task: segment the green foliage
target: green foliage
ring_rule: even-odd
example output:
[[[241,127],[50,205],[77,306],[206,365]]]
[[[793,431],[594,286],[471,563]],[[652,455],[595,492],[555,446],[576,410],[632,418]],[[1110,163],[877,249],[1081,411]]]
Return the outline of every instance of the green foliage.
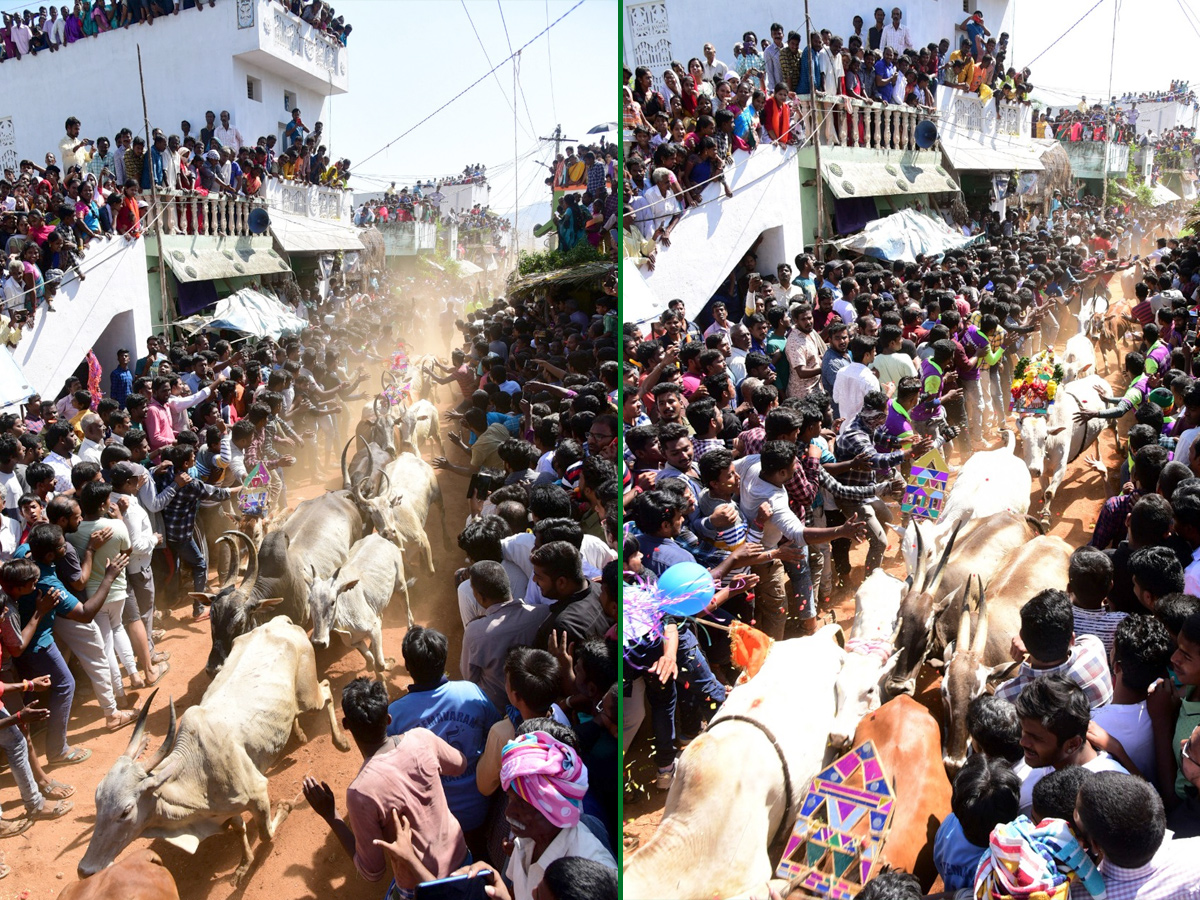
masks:
[[[587,241],[583,240],[569,251],[550,250],[533,252],[521,251],[518,264],[519,275],[524,276],[541,274],[605,259],[603,255],[590,245]]]
[[[1153,204],[1153,189],[1149,184],[1142,182],[1134,187],[1137,201],[1144,206],[1149,207]]]

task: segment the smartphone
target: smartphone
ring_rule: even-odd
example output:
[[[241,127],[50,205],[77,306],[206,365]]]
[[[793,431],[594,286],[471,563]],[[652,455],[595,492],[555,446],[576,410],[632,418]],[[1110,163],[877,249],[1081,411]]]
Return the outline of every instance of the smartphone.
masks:
[[[415,890],[416,900],[489,900],[485,888],[493,884],[493,873],[489,870],[483,870],[473,876],[461,875],[418,884]]]

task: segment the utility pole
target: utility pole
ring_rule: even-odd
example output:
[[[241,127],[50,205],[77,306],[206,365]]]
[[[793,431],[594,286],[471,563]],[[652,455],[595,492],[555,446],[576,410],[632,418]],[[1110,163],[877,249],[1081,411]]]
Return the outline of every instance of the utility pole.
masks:
[[[158,271],[160,288],[162,317],[165,331],[169,339],[169,332],[172,322],[171,301],[168,293],[166,271],[166,251],[163,245],[162,219],[164,214],[158,195],[156,184],[151,166],[152,175],[151,180],[152,217],[159,258]],[[148,153],[153,151],[153,143],[148,116],[148,111],[145,93],[140,44],[138,44],[137,49],[140,85],[146,138],[151,147]],[[148,158],[146,164],[151,165]]]
[[[513,131],[514,163],[514,195],[512,257],[511,263],[513,268],[517,267],[519,259],[519,199],[518,152],[517,146],[518,140],[518,125],[516,100],[518,88],[518,63],[520,56],[519,50],[513,60],[513,110],[514,114]]]
[[[1111,138],[1111,124],[1109,120],[1109,109],[1106,104],[1111,102],[1117,21],[1119,12],[1120,0],[1114,0],[1114,9],[1112,39],[1110,55],[1110,71],[1108,87],[1108,95],[1111,101],[1106,101],[1102,104],[1105,135],[1102,180],[1102,220],[1106,215],[1108,194],[1109,166]]]
[[[561,144],[567,141],[577,141],[577,139],[562,136],[561,124],[556,126],[553,136],[547,137],[540,137],[539,141],[553,141],[555,144],[555,157],[559,155]]]
[[[817,201],[817,219],[814,238],[814,252],[817,259],[821,260],[820,248],[822,236],[824,213],[823,180],[822,176],[819,131],[820,123],[815,75],[815,60],[811,42],[812,26],[809,14],[809,2],[805,0],[805,29],[804,40],[808,41],[808,67],[810,79],[810,104],[812,111],[812,139],[814,151],[816,174],[815,180]]]

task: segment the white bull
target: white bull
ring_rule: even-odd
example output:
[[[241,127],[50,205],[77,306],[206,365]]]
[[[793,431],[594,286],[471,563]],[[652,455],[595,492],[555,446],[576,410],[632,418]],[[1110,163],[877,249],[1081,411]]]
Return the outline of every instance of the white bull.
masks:
[[[376,677],[381,679],[392,663],[384,658],[382,644],[382,614],[393,598],[404,598],[409,629],[414,625],[401,548],[379,534],[371,534],[354,544],[344,565],[326,579],[314,579],[309,594],[310,609],[313,623],[312,642],[317,649],[328,647],[331,630],[348,635],[353,646],[361,653]]]
[[[1049,523],[1051,504],[1061,485],[1070,462],[1080,456],[1087,447],[1098,444],[1099,437],[1107,422],[1101,419],[1091,419],[1081,425],[1075,421],[1075,414],[1081,410],[1099,412],[1106,408],[1098,392],[1108,395],[1110,387],[1100,376],[1093,375],[1060,387],[1054,402],[1045,416],[1025,415],[1018,422],[1024,460],[1030,476],[1039,478],[1042,494],[1041,522]]]
[[[85,878],[109,866],[129,843],[141,836],[160,837],[192,854],[202,840],[221,831],[229,821],[242,836],[244,854],[233,880],[239,884],[254,860],[242,813],[248,810],[254,817],[263,840],[270,841],[291,810],[292,802],[279,803],[272,818],[265,771],[272,766],[293,733],[302,742],[308,741],[296,718],[303,712],[326,709],[336,747],[347,752],[350,746],[338,725],[329,681],[318,681],[314,650],[305,631],[285,617],[277,617],[234,640],[231,654],[197,706],[187,709],[176,725],[173,699],[167,736],[159,749],[143,764],[138,761],[153,693],[146,702],[127,747],[95,790],[96,822],[88,848],[77,870]]]
[[[761,891],[774,871],[767,849],[777,831],[794,823],[803,786],[820,771],[827,758],[827,736],[836,712],[834,686],[845,657],[837,626],[827,626],[815,635],[775,643],[758,674],[732,692],[706,730],[682,753],[659,827],[647,843],[626,859],[622,895],[629,900],[707,900]]]
[[[953,482],[946,502],[936,524],[912,521],[903,530],[895,529],[901,538],[901,547],[909,574],[917,572],[917,552],[916,529],[921,529],[926,565],[930,570],[940,558],[956,526],[1008,510],[1023,515],[1029,510],[1032,481],[1029,470],[1023,461],[1015,456],[1015,435],[1005,430],[1005,446],[996,450],[974,453],[963,466]]]

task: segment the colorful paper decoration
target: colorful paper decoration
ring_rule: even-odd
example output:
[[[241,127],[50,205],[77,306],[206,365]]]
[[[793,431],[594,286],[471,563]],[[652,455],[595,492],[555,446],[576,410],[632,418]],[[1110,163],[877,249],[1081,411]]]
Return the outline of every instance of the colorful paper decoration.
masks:
[[[938,449],[933,449],[912,463],[901,505],[902,513],[909,513],[915,518],[925,518],[935,522],[940,515],[948,495],[948,468],[944,458]]]
[[[1064,370],[1048,350],[1031,357],[1022,357],[1015,367],[1011,391],[1012,397],[1011,408],[1016,415],[1048,415],[1049,409],[1053,404],[1060,384],[1064,376]]]
[[[839,900],[851,900],[881,868],[881,853],[891,822],[895,799],[892,785],[872,743],[868,741],[841,757],[815,777],[802,797],[800,814],[776,872],[776,877],[794,882],[797,888],[815,896]]]
[[[268,507],[268,488],[270,480],[269,474],[264,465],[260,462],[249,472],[243,484],[244,490],[238,494],[238,503],[243,514],[247,516],[262,517],[266,515]]]

